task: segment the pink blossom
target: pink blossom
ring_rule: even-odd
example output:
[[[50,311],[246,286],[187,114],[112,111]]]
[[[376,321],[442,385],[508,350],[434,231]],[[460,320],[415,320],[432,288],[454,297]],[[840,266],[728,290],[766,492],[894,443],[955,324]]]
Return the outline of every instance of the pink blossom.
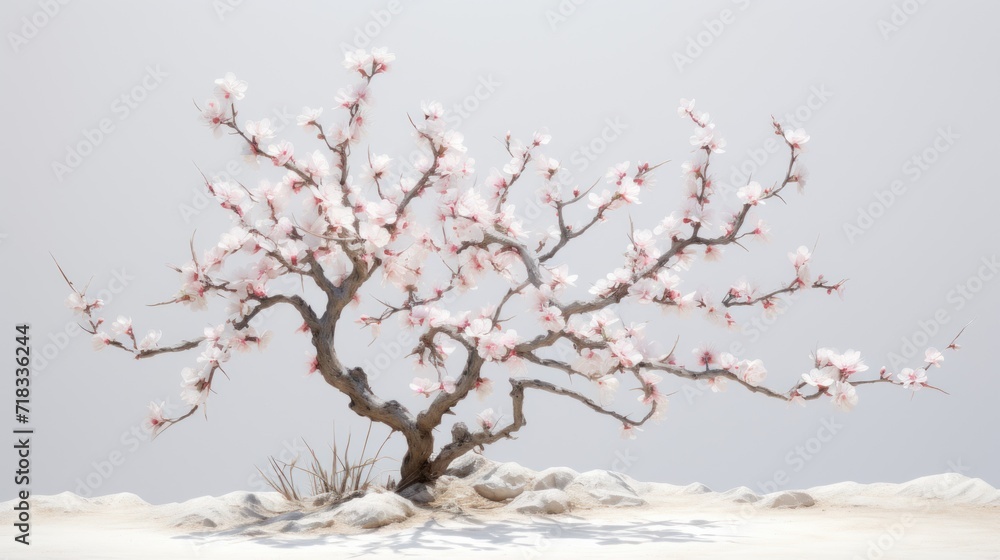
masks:
[[[579,275],[570,274],[567,265],[561,265],[552,269],[548,269],[551,276],[550,285],[553,291],[557,291],[561,288],[568,286],[574,286]]]
[[[229,72],[222,78],[215,80],[216,88],[221,98],[228,102],[237,101],[243,99],[248,88],[247,82],[237,79],[233,73]]]
[[[372,184],[383,179],[386,174],[389,170],[392,159],[387,155],[370,155],[367,164],[362,168],[361,179],[365,184]]]
[[[96,332],[92,337],[92,347],[96,350],[102,350],[111,343],[111,337],[107,333],[101,332]]]
[[[221,126],[225,123],[227,119],[226,114],[227,110],[217,99],[213,98],[206,101],[204,109],[202,111],[201,117],[213,132],[216,137],[222,136],[222,130]]]
[[[621,340],[612,341],[608,346],[613,356],[615,357],[622,368],[632,368],[643,360],[643,355],[631,340],[625,339]]]
[[[739,368],[737,359],[730,352],[721,352],[717,358],[718,364],[720,368],[735,373]]]
[[[477,414],[477,421],[481,428],[485,432],[490,432],[496,424],[497,420],[497,415],[492,408],[488,408]]]
[[[517,332],[512,329],[504,332],[495,331],[480,338],[477,346],[479,355],[489,361],[501,361],[508,357],[512,349],[517,343]]]
[[[375,67],[374,73],[377,74],[385,72],[389,69],[390,63],[395,60],[396,56],[392,53],[389,53],[387,48],[383,47],[373,48],[371,54],[373,63]]]
[[[440,383],[438,389],[446,393],[451,394],[455,392],[456,388],[456,381],[454,377],[448,376],[442,379]]]
[[[804,246],[800,246],[795,253],[789,253],[788,256],[794,267],[797,269],[808,264],[811,258],[811,254],[808,248]]]
[[[788,144],[797,149],[802,149],[803,145],[811,138],[801,127],[797,129],[786,129],[784,132],[784,137]]]
[[[66,300],[66,306],[76,312],[81,313],[86,312],[88,305],[84,296],[76,292],[72,292]]]
[[[707,346],[703,346],[692,351],[696,355],[697,364],[706,368],[706,369],[712,364],[717,362],[717,358],[714,350]]]
[[[926,371],[923,369],[914,370],[910,368],[904,368],[898,375],[897,377],[904,387],[909,388],[915,391],[918,390],[927,384],[927,380]]]
[[[111,331],[116,335],[132,336],[133,332],[131,318],[123,316],[119,316],[111,325]]]
[[[344,67],[350,70],[361,73],[362,75],[367,76],[372,67],[374,59],[372,55],[362,50],[353,50],[345,53],[343,63]]]
[[[716,376],[708,378],[707,383],[710,389],[714,392],[723,392],[726,390],[728,383],[728,378],[721,376]]]
[[[560,331],[565,328],[566,324],[561,311],[558,307],[552,306],[548,306],[542,310],[542,312],[539,318],[543,327],[550,331],[555,332]]]
[[[676,238],[681,234],[680,229],[681,221],[673,212],[667,216],[654,228],[653,233],[658,236],[663,235],[670,239]]]
[[[442,104],[438,102],[421,102],[421,110],[426,120],[431,121],[438,121],[442,119],[445,112]]]
[[[761,200],[764,194],[763,189],[759,183],[754,180],[738,190],[737,197],[745,204],[752,206],[763,205],[765,201]]]
[[[139,341],[138,345],[139,351],[147,351],[155,349],[162,335],[161,331],[150,330],[144,338]]]
[[[588,209],[595,210],[603,208],[609,205],[613,194],[607,190],[603,190],[600,194],[594,193],[590,193],[588,196]]]
[[[929,366],[933,365],[939,367],[941,363],[944,359],[942,353],[935,348],[932,347],[925,350],[925,362]]]
[[[608,402],[608,401],[612,400],[619,387],[620,383],[616,377],[612,375],[606,375],[597,379],[595,382],[597,384],[602,401]]]
[[[304,107],[301,114],[297,116],[297,125],[305,127],[315,125],[318,118],[322,115],[323,109],[319,108],[313,109],[308,107]]]
[[[626,177],[621,180],[617,193],[621,200],[629,204],[641,204],[638,198],[640,191],[640,186],[630,178]]]
[[[476,380],[474,389],[479,399],[482,400],[489,396],[493,391],[493,384],[492,379],[481,377]]]
[[[294,147],[289,141],[285,140],[277,144],[268,145],[267,152],[276,166],[283,166],[292,159],[294,152]]]
[[[855,387],[846,382],[839,381],[835,383],[833,399],[835,405],[843,410],[848,411],[852,410],[858,401]]]
[[[418,395],[423,395],[424,397],[428,397],[435,392],[440,389],[440,384],[427,378],[415,377],[408,387]]]
[[[551,136],[546,129],[542,129],[534,132],[533,137],[532,144],[535,146],[545,145],[549,143],[551,139]]]
[[[182,379],[181,385],[182,389],[181,398],[190,405],[195,406],[203,404],[207,399],[209,388],[209,383],[207,377],[207,371],[203,370],[196,370],[192,368],[184,368],[181,373]]]
[[[643,430],[637,426],[629,424],[623,424],[620,434],[623,439],[634,440],[637,438],[637,433]]]
[[[274,137],[275,131],[269,119],[265,118],[258,121],[247,121],[244,128],[248,136],[255,142],[272,138]]]
[[[867,371],[869,368],[864,364],[859,351],[848,350],[843,354],[833,354],[829,359],[831,364],[838,369],[845,377],[855,373]]]
[[[385,247],[391,241],[391,235],[388,230],[373,223],[369,222],[365,222],[359,225],[359,234],[361,238],[377,248]]]
[[[752,386],[759,386],[763,381],[767,373],[761,360],[756,359],[751,361],[743,360],[740,365],[741,373],[741,378],[748,384]]]
[[[143,422],[143,429],[154,434],[159,432],[167,426],[167,420],[164,414],[164,403],[160,403],[150,402],[148,407],[149,409],[147,416]]]
[[[679,103],[678,113],[681,118],[686,118],[689,114],[693,112],[695,105],[695,100],[693,99],[690,100],[682,98]]]
[[[803,381],[809,385],[816,387],[825,388],[830,387],[840,376],[840,371],[835,367],[831,366],[827,366],[822,368],[813,368],[808,374],[802,374]]]

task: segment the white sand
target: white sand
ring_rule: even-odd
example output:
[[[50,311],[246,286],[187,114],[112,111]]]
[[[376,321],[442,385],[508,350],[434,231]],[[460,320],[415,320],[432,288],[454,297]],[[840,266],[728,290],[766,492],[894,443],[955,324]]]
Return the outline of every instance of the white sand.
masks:
[[[536,474],[511,463],[496,473],[497,466],[479,459],[468,462],[427,494],[413,496],[415,503],[390,493],[373,493],[346,503],[294,506],[273,493],[240,492],[157,506],[149,505],[131,493],[88,499],[69,493],[32,498],[32,546],[22,547],[5,538],[0,554],[9,558],[84,559],[148,559],[385,558],[693,558],[1000,559],[1000,491],[980,480],[953,474],[926,477],[903,484],[859,484],[848,482],[806,490],[760,496],[745,488],[715,493],[700,485],[678,486],[642,483],[616,473],[551,469]],[[0,524],[11,529],[13,501],[0,504]],[[476,489],[495,498],[498,494],[519,494],[499,502],[486,499]],[[518,511],[565,511],[557,514],[525,514]],[[358,527],[384,525],[373,530]],[[419,503],[432,497],[431,505]]]

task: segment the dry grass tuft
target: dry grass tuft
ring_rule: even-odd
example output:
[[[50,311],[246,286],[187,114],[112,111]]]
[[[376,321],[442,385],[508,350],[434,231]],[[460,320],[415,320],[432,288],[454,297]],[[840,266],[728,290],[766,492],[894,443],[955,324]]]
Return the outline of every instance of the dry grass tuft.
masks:
[[[269,456],[268,461],[272,473],[270,476],[259,468],[257,470],[271,487],[289,501],[298,501],[315,496],[326,495],[333,501],[338,501],[345,497],[362,493],[374,485],[374,480],[382,473],[374,473],[375,464],[387,458],[381,456],[382,450],[391,437],[392,433],[388,435],[371,458],[366,456],[373,425],[370,421],[359,458],[355,460],[350,459],[351,437],[349,433],[346,445],[341,452],[335,440],[331,448],[332,456],[329,466],[320,460],[313,448],[306,442],[306,447],[309,452],[308,465],[300,466],[298,457],[287,463]],[[306,477],[309,489],[304,493],[295,479],[296,472]],[[389,476],[384,483],[377,485],[392,491],[396,484]]]

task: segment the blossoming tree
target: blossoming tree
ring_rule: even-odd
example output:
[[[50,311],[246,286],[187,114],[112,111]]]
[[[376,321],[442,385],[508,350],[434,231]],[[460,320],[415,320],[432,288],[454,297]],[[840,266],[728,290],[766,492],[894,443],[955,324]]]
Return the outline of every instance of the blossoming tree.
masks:
[[[781,297],[803,290],[840,292],[844,285],[810,273],[810,252],[804,246],[792,253],[788,282],[763,290],[743,281],[730,287],[720,301],[681,289],[681,277],[699,258],[718,259],[724,247],[766,237],[769,227],[753,215],[792,184],[803,187],[804,173],[799,161],[809,135],[773,122],[774,132],[786,143],[790,156],[783,179],[769,187],[753,181],[740,188],[732,212],[721,211],[726,202],[715,190],[709,166],[725,145],[707,114],[696,112],[693,101],[682,100],[678,115],[694,124],[694,157],[683,164],[684,205],[652,228],[631,230],[621,264],[591,285],[589,296],[576,300],[565,295],[579,278],[561,258],[561,251],[621,208],[638,203],[658,165],[621,163],[607,172],[608,189],[568,187],[559,182],[560,163],[541,154],[550,137],[539,131],[525,144],[507,134],[502,141],[510,160],[479,185],[472,178],[475,163],[466,153],[462,135],[446,128],[440,103],[423,103],[421,119],[411,122],[415,142],[425,155],[408,171],[396,172],[388,155],[354,154],[366,125],[372,79],[387,71],[395,56],[378,49],[347,54],[344,66],[361,76],[358,84],[338,92],[335,118],[321,125],[322,109],[305,109],[297,122],[319,140],[317,151],[296,150],[290,142],[277,139],[269,119],[239,122],[236,103],[244,98],[248,85],[230,74],[216,81],[215,96],[200,110],[211,131],[238,137],[249,159],[279,167],[281,180],[262,180],[257,188],[205,178],[205,187],[232,219],[232,228],[200,255],[191,243],[191,260],[177,267],[181,288],[169,302],[201,310],[216,301],[227,303],[224,319],[198,337],[162,346],[158,330],[139,338],[129,317],[120,316],[108,326],[101,316],[102,303],[74,287],[67,304],[81,315],[98,349],[111,346],[140,358],[200,349],[196,364],[181,371],[182,398],[190,408],[179,417],[166,417],[161,404],[151,403],[148,425],[155,433],[194,414],[209,399],[216,377],[233,352],[265,347],[271,335],[254,327],[262,311],[279,305],[295,309],[316,352],[308,368],[349,399],[352,411],[402,434],[408,447],[401,466],[401,487],[434,480],[460,455],[511,436],[526,424],[522,403],[530,390],[563,396],[621,423],[625,438],[667,409],[660,374],[705,381],[716,392],[732,382],[765,397],[802,403],[826,397],[845,410],[857,404],[856,386],[872,384],[896,385],[915,390],[928,386],[926,369],[943,361],[941,353],[931,347],[919,367],[861,377],[869,369],[858,352],[818,349],[802,376],[784,392],[766,387],[763,362],[700,348],[686,361],[673,349],[663,352],[638,324],[623,324],[618,311],[627,304],[655,306],[668,311],[694,309],[733,327],[737,307],[773,308]],[[380,325],[393,319],[418,332],[411,363],[397,363],[397,369],[423,368],[409,388],[427,398],[425,408],[415,413],[395,400],[380,399],[366,370],[344,362],[337,334],[353,327],[344,310],[364,300],[379,305],[376,314],[358,316],[357,322],[378,334]],[[503,422],[488,408],[471,428],[462,421],[452,424],[450,441],[436,447],[434,433],[454,407],[474,393],[485,397],[506,370],[512,417]],[[532,165],[540,176],[540,200],[551,212],[549,229],[528,232],[509,200],[511,189],[524,183]],[[452,295],[474,289],[484,276],[495,276],[507,285],[491,305],[462,311],[445,308]],[[608,398],[627,382],[639,389],[643,415],[629,415],[611,408]],[[535,319],[533,332],[515,331],[505,314],[516,299]],[[594,384],[590,393],[526,374],[553,371]],[[372,286],[389,285],[398,291],[397,300],[384,303],[369,294]],[[280,291],[276,278],[293,277],[296,289]],[[422,204],[437,220],[417,219]]]

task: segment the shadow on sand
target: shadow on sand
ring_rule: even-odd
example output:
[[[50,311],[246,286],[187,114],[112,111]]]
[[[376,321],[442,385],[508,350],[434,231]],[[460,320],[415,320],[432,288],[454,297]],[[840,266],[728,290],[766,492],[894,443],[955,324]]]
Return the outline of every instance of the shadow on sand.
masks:
[[[544,552],[558,550],[572,541],[583,541],[594,547],[632,544],[702,542],[715,542],[732,537],[719,523],[704,520],[668,521],[661,520],[597,523],[571,515],[524,517],[522,522],[477,519],[463,514],[455,514],[444,523],[433,518],[420,525],[392,532],[376,529],[354,534],[322,534],[321,530],[291,534],[253,529],[272,524],[271,519],[220,532],[201,532],[173,537],[180,539],[190,539],[203,544],[217,543],[230,538],[250,538],[257,544],[283,549],[321,547],[336,549],[340,558],[355,558],[377,553],[403,556],[463,550],[472,558],[477,553],[505,551],[535,557]]]

